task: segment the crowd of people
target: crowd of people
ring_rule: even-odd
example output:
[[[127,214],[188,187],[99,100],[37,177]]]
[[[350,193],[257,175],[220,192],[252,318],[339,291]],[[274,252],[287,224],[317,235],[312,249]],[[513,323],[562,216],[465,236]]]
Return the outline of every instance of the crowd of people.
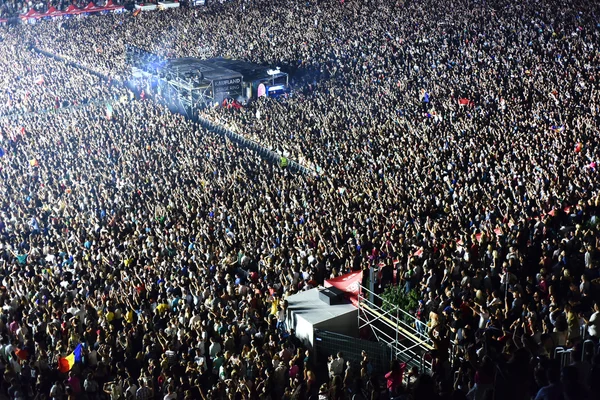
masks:
[[[182,8],[166,12],[97,16],[2,28],[0,114],[13,117],[0,119],[0,255],[3,271],[0,365],[5,371],[1,389],[16,398],[314,399],[413,398],[592,399],[599,389],[598,318],[600,244],[598,170],[600,32],[598,3],[550,0],[514,2],[462,0],[449,5],[431,0],[279,2],[258,0],[213,4],[201,9]],[[376,268],[380,289],[396,285],[419,296],[416,327],[433,342],[432,371],[408,370],[406,363],[394,362],[385,377],[373,372],[366,354],[360,360],[330,359],[328,376],[318,376],[316,361],[284,323],[288,296],[346,272]],[[74,62],[117,81],[128,78],[127,44],[167,57],[231,57],[281,67],[292,73],[293,91],[277,99],[258,98],[243,108],[206,108],[200,115],[314,170],[309,176],[285,170],[149,100],[132,100],[127,91],[65,61]],[[57,358],[69,354],[81,342],[85,357],[66,376],[55,369]],[[47,114],[39,111],[107,99],[115,103],[108,119],[104,103]],[[39,55],[31,46],[59,55],[65,62]]]
[[[287,391],[316,391],[312,361],[293,334],[276,329],[285,294],[316,285],[312,277],[303,277],[287,243],[290,239],[284,226],[292,223],[284,209],[287,192],[307,184],[303,176],[290,176],[247,150],[241,150],[222,138],[149,101],[115,103],[113,118],[107,120],[103,107],[96,106],[59,113],[33,114],[2,123],[3,132],[17,132],[11,140],[2,140],[1,179],[15,185],[2,185],[1,241],[3,277],[2,285],[2,346],[3,388],[14,398],[100,398],[104,392],[112,398],[183,398],[187,399],[243,397],[281,398]],[[58,357],[66,356],[80,343],[84,344],[85,364],[78,364],[64,377],[56,369]]]
[[[39,53],[33,48],[23,44],[23,38],[17,34],[14,29],[8,28],[0,32],[0,67],[4,72],[0,77],[0,116],[46,111],[107,100],[113,100],[125,94],[123,90],[114,85],[109,81],[83,69],[76,69],[63,62]]]

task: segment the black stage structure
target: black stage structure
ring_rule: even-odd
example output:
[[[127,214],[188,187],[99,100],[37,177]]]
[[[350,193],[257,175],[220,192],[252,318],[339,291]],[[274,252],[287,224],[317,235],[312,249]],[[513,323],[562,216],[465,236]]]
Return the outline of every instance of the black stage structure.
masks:
[[[235,100],[243,102],[257,96],[261,85],[273,87],[288,86],[288,74],[248,62],[218,58],[203,60],[195,58],[186,58],[169,60],[135,47],[129,45],[126,49],[127,62],[132,68],[132,78],[125,82],[138,96],[141,90],[151,91],[160,95],[159,101],[165,103],[171,111],[179,113],[199,123],[207,129],[228,138],[241,147],[255,151],[263,158],[277,165],[281,165],[282,152],[266,148],[262,145],[232,131],[223,126],[202,118],[197,111],[202,108],[221,103],[224,99],[239,95]],[[315,175],[315,171],[305,167],[292,160],[287,160],[289,171]],[[241,90],[237,80],[241,77]]]
[[[259,86],[288,88],[288,75],[278,70],[243,61],[217,58],[203,60],[198,58],[191,57],[172,59],[165,59],[136,47],[128,46],[126,50],[127,63],[132,67],[132,74],[134,78],[145,78],[148,89],[160,94],[167,102],[183,108],[188,116],[195,116],[198,109],[222,104],[224,100],[231,99],[243,103],[258,95]]]

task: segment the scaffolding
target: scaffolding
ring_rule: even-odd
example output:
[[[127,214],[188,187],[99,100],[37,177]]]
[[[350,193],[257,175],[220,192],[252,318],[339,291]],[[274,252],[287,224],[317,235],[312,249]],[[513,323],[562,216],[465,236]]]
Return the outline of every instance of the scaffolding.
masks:
[[[359,332],[369,331],[378,342],[386,344],[390,349],[390,357],[407,363],[409,367],[417,366],[421,372],[430,372],[432,368],[431,358],[427,357],[434,348],[433,344],[426,331],[424,324],[409,313],[390,303],[369,289],[362,287],[358,300],[358,318]],[[418,328],[420,323],[424,329]]]
[[[191,57],[172,59],[167,59],[134,46],[127,45],[126,50],[126,61],[132,67],[132,78],[142,78],[142,82],[151,84],[170,107],[175,107],[190,117],[196,116],[197,110],[220,104],[226,99],[243,100],[243,75],[239,72],[228,69],[215,62]]]
[[[161,91],[165,100],[181,104],[187,112],[188,109],[193,117],[197,110],[213,105],[214,99],[212,82],[204,80],[194,79],[182,79],[177,72],[167,71],[165,74],[165,78],[160,80],[158,84],[162,86]]]

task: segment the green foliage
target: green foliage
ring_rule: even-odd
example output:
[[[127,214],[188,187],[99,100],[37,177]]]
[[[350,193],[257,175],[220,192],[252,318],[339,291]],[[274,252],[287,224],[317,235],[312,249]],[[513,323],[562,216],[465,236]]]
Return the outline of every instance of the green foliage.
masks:
[[[417,310],[419,298],[418,293],[414,289],[407,293],[406,294],[404,288],[399,286],[388,286],[381,296],[384,300],[382,308],[387,311],[391,310],[397,307],[412,315]]]

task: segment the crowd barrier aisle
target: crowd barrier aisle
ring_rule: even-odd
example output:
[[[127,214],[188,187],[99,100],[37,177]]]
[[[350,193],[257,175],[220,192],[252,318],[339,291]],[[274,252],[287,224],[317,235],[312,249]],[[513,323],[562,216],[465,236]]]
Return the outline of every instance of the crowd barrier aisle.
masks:
[[[270,150],[256,142],[234,132],[221,125],[215,123],[202,117],[198,116],[197,119],[200,124],[205,128],[228,138],[242,148],[247,148],[256,151],[261,157],[270,162],[277,164],[280,162],[282,155]],[[313,174],[316,172],[307,168],[292,160],[288,160],[288,164],[287,168],[293,172],[299,172],[303,174]]]
[[[119,102],[118,100],[110,99],[97,99],[89,102],[63,107],[41,110],[26,112],[14,112],[4,115],[0,115],[0,120],[13,120],[17,119],[21,117],[25,117],[42,114],[58,113],[70,110],[80,109],[96,105],[104,105],[109,104],[113,105]]]
[[[43,114],[55,112],[60,112],[68,110],[82,108],[93,105],[97,105],[109,103],[113,105],[116,101],[111,97],[103,99],[93,100],[85,103],[56,108],[26,112],[11,112],[7,114],[0,115],[0,119],[16,119],[20,117],[24,117],[39,114]],[[84,70],[104,80],[109,81],[111,80],[110,78],[98,72],[77,63],[68,60],[60,56],[40,49],[32,45],[31,50],[50,58],[53,58],[70,66]],[[112,79],[114,81],[119,85],[122,83],[118,80]]]
[[[97,71],[78,63],[53,53],[40,49],[35,46],[31,46],[32,50],[43,55],[47,57],[53,58],[75,68],[82,69],[90,73],[107,81],[114,81],[120,84],[122,83],[120,79],[113,77],[109,77]]]

